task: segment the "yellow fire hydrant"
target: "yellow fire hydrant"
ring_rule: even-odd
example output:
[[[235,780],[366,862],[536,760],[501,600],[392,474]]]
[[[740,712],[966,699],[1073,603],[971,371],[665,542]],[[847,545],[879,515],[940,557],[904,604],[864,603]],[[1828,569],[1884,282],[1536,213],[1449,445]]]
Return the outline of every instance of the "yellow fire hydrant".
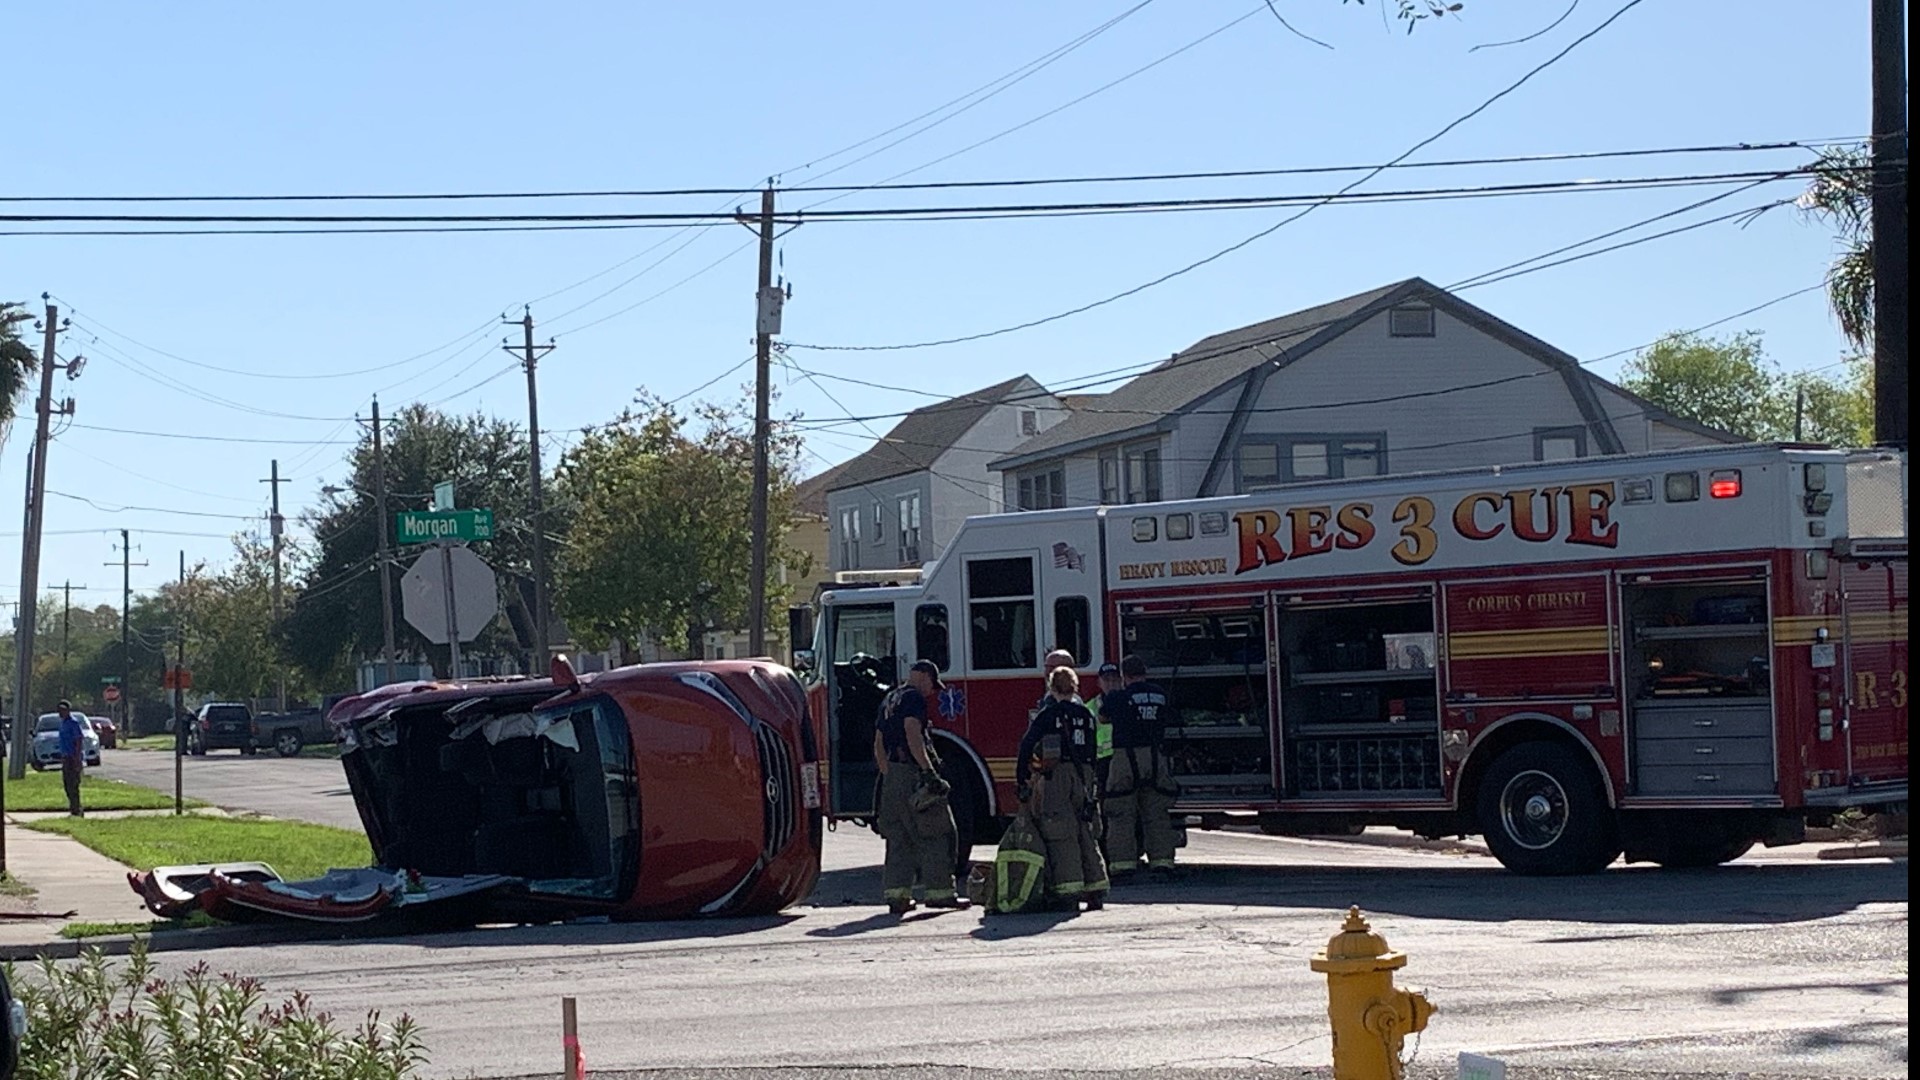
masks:
[[[1407,955],[1390,950],[1384,938],[1374,932],[1358,907],[1351,907],[1342,928],[1311,961],[1312,970],[1328,975],[1329,1009],[1333,1042],[1333,1074],[1336,1080],[1400,1080],[1403,1074],[1402,1047],[1406,1034],[1423,1031],[1435,1009],[1421,993],[1395,988],[1391,972],[1406,966]]]

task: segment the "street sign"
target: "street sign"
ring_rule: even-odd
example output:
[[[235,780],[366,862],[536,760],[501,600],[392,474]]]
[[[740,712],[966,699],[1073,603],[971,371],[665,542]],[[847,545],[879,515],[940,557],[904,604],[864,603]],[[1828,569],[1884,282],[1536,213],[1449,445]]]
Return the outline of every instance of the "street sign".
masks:
[[[466,542],[490,540],[494,538],[494,519],[492,510],[478,509],[419,512],[403,511],[396,514],[395,524],[397,541],[401,544],[418,544],[448,541]]]
[[[405,620],[434,644],[448,644],[449,606],[453,611],[461,641],[471,641],[496,618],[499,610],[498,592],[495,574],[485,562],[467,548],[455,546],[429,552],[418,558],[400,579]],[[449,605],[447,586],[449,566],[452,572],[452,597]]]
[[[434,484],[432,510],[436,512],[447,512],[455,509],[454,483],[448,481]]]
[[[120,689],[118,685],[110,684],[104,688],[102,695],[105,702],[111,704],[119,701],[121,694]]]
[[[191,670],[184,667],[169,665],[163,673],[162,688],[170,690],[174,689],[187,690],[192,688],[193,683]]]

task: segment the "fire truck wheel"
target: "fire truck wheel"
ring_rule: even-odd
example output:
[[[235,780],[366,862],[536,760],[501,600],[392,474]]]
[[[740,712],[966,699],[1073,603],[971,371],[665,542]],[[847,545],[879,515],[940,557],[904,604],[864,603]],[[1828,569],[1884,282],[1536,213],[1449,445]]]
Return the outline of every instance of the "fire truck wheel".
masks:
[[[1558,743],[1534,742],[1511,747],[1492,763],[1481,782],[1476,803],[1483,836],[1492,852],[1509,870],[1526,875],[1562,875],[1592,873],[1605,868],[1621,851],[1618,829],[1593,766],[1574,749]]]

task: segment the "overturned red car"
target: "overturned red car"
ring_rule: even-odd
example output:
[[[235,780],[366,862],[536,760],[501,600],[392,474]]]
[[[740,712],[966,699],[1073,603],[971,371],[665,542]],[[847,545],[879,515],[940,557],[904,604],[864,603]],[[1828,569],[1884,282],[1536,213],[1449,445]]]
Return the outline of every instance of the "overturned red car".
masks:
[[[557,658],[549,679],[394,685],[342,700],[328,717],[343,739],[342,763],[373,851],[373,867],[335,870],[310,881],[286,882],[263,863],[161,868],[129,877],[136,892],[163,918],[200,910],[227,920],[279,917],[326,922],[360,922],[404,915],[433,923],[540,922],[594,915],[629,918],[770,914],[806,898],[818,878],[823,827],[818,738],[799,682],[789,670],[767,660],[649,664],[581,676]]]

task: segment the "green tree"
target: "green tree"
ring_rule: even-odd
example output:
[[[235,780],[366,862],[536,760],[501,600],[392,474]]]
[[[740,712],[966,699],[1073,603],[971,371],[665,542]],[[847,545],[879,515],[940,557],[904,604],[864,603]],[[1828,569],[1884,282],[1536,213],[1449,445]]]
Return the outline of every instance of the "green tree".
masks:
[[[1718,339],[1691,333],[1671,333],[1630,360],[1623,373],[1622,385],[1673,414],[1759,441],[1794,439],[1797,415],[1804,440],[1839,445],[1866,445],[1871,431],[1871,374],[1868,365],[1856,358],[1847,362],[1848,371],[1834,379],[1818,371],[1784,374],[1766,354],[1759,333],[1748,331]]]
[[[636,407],[605,427],[590,431],[561,461],[556,486],[574,508],[575,518],[556,573],[561,611],[573,631],[595,646],[648,634],[695,650],[705,629],[737,630],[747,623],[750,546],[749,512],[753,457],[749,410],[704,404],[685,417],[668,404],[643,396]],[[768,612],[781,610],[785,602],[779,567],[799,565],[804,556],[785,549],[783,522],[790,521],[800,445],[797,435],[782,424],[775,430],[770,464],[769,519],[777,528],[768,563]]]
[[[460,505],[494,510],[496,539],[472,545],[502,579],[504,614],[476,642],[462,648],[463,656],[529,658],[532,639],[528,470],[530,455],[525,432],[510,423],[481,415],[456,416],[417,405],[400,410],[386,432],[384,452],[389,512],[428,509],[436,482],[454,481]],[[375,571],[379,528],[392,529],[392,519],[377,523],[374,511],[374,459],[370,435],[351,453],[349,477],[307,521],[317,539],[317,551],[299,567],[299,593],[282,625],[288,656],[314,680],[339,681],[358,661],[378,656],[382,643],[380,586]],[[445,671],[446,647],[430,645],[399,616],[398,577],[417,552],[398,549],[395,568],[396,648],[405,656],[428,658]],[[550,537],[564,535],[567,512],[563,501],[549,497],[546,527]]]

